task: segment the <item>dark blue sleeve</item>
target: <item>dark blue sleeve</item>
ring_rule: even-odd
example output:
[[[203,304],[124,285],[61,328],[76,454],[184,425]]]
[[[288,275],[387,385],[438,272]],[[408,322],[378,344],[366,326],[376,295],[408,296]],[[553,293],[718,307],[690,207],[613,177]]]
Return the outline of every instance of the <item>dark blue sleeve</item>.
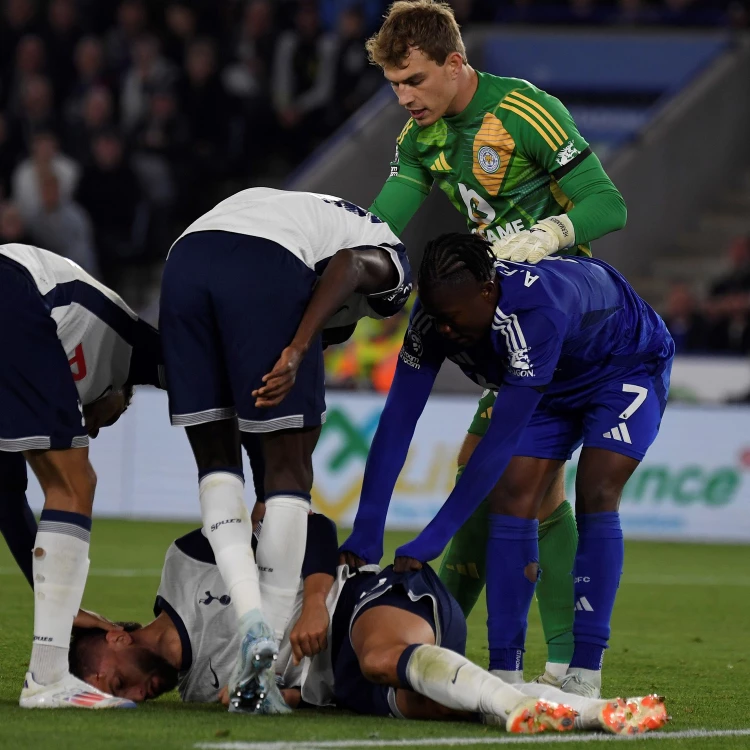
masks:
[[[308,518],[306,549],[302,567],[302,579],[317,573],[324,573],[335,577],[338,564],[338,544],[336,524],[327,516],[320,514],[311,514]]]
[[[414,326],[414,316],[407,332],[397,366],[395,375],[368,454],[359,506],[351,534],[340,549],[352,552],[369,563],[378,563],[383,556],[383,540],[386,517],[394,487],[404,464],[417,423],[424,409],[442,360],[442,353],[431,348]]]
[[[473,453],[460,479],[439,512],[417,538],[396,550],[396,556],[411,557],[424,562],[437,558],[449,541],[474,512],[481,502],[496,485],[512,457],[521,434],[527,425],[541,398],[541,393],[533,388],[521,388],[513,386],[503,386],[498,393],[487,432]]]
[[[152,385],[159,388],[164,388],[163,375],[163,358],[159,331],[144,321],[139,319],[135,324],[134,339],[131,343],[133,348],[131,356],[130,369],[126,385]]]
[[[17,564],[33,589],[32,553],[35,543],[37,524],[26,497],[27,479],[26,463],[22,453],[0,452],[0,530]]]

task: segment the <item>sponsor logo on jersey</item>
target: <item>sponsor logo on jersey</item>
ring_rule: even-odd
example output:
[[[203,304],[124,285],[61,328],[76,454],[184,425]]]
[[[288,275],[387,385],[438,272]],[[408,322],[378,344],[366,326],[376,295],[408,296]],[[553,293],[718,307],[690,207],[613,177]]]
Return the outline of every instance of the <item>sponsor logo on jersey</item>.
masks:
[[[580,152],[576,147],[573,141],[569,140],[565,145],[557,154],[556,161],[560,166],[564,166],[574,159]]]
[[[241,523],[241,518],[233,518],[231,519],[225,519],[214,524],[209,528],[212,532],[216,530],[223,525],[237,523]]]
[[[489,146],[483,146],[479,149],[477,157],[479,165],[484,172],[488,174],[494,174],[500,168],[500,157],[496,150]]]
[[[403,347],[399,355],[400,359],[407,365],[415,369],[420,369],[421,366],[418,358],[411,354],[407,352]]]
[[[511,353],[509,366],[512,370],[521,371],[531,370],[532,368],[528,353],[529,349],[522,349],[524,350],[515,351]]]

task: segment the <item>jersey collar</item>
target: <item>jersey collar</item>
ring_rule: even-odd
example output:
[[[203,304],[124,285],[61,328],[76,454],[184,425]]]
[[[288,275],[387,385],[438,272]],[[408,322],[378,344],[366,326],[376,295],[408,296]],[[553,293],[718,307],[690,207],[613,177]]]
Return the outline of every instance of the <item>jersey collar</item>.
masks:
[[[455,115],[442,117],[446,124],[455,130],[462,130],[472,123],[475,118],[484,108],[484,93],[487,83],[486,75],[477,70],[478,84],[474,95],[468,105],[459,113]]]

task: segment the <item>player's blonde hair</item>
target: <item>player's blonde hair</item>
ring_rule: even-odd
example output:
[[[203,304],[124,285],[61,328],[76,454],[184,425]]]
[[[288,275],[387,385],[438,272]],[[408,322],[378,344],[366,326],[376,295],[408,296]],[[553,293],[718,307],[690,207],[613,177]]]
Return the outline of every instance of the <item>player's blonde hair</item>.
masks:
[[[442,66],[450,53],[458,52],[467,63],[466,50],[452,8],[446,3],[439,0],[398,0],[389,7],[385,20],[379,31],[365,43],[370,62],[381,67],[404,67],[403,63],[411,48],[419,49],[425,56]]]

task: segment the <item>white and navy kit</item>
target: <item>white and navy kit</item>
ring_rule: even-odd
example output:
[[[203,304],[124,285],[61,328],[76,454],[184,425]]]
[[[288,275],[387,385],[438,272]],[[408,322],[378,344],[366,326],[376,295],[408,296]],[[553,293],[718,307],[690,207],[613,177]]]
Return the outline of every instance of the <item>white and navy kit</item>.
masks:
[[[252,395],[294,336],[319,277],[330,260],[341,248],[387,250],[398,272],[398,284],[391,290],[366,297],[354,294],[330,322],[337,327],[348,326],[364,316],[387,317],[401,310],[411,291],[411,271],[404,247],[384,222],[360,207],[332,196],[253,187],[228,198],[188,227],[171,249],[163,278],[159,327],[163,337],[172,424],[186,426],[238,416],[242,432],[264,432],[321,425],[325,410],[322,348],[319,341],[311,347],[301,365],[293,389],[279,406],[271,409],[256,409]]]
[[[22,244],[0,245],[0,315],[4,324],[0,327],[0,344],[3,354],[0,364],[0,451],[16,452],[34,449],[63,449],[88,446],[88,440],[81,408],[126,385],[147,384],[158,385],[161,354],[158,332],[139,318],[118,295],[98,282],[73,262],[45,250]]]
[[[437,644],[463,654],[466,640],[466,623],[459,606],[430,567],[426,565],[420,571],[398,574],[390,566],[381,571],[377,565],[369,565],[352,574],[346,566],[337,566],[338,550],[335,524],[320,514],[309,515],[306,553],[303,568],[303,578],[314,573],[328,573],[336,579],[325,601],[329,614],[328,649],[294,667],[289,637],[302,608],[302,585],[299,590],[287,631],[281,643],[276,669],[285,687],[299,687],[303,702],[314,706],[338,705],[363,714],[398,716],[393,688],[369,682],[362,673],[349,636],[357,617],[375,606],[394,606],[419,615],[432,626]],[[176,540],[167,552],[154,610],[155,616],[165,611],[177,629],[182,644],[182,660],[177,689],[186,702],[214,702],[230,678],[239,648],[236,618],[209,543],[199,529]]]

